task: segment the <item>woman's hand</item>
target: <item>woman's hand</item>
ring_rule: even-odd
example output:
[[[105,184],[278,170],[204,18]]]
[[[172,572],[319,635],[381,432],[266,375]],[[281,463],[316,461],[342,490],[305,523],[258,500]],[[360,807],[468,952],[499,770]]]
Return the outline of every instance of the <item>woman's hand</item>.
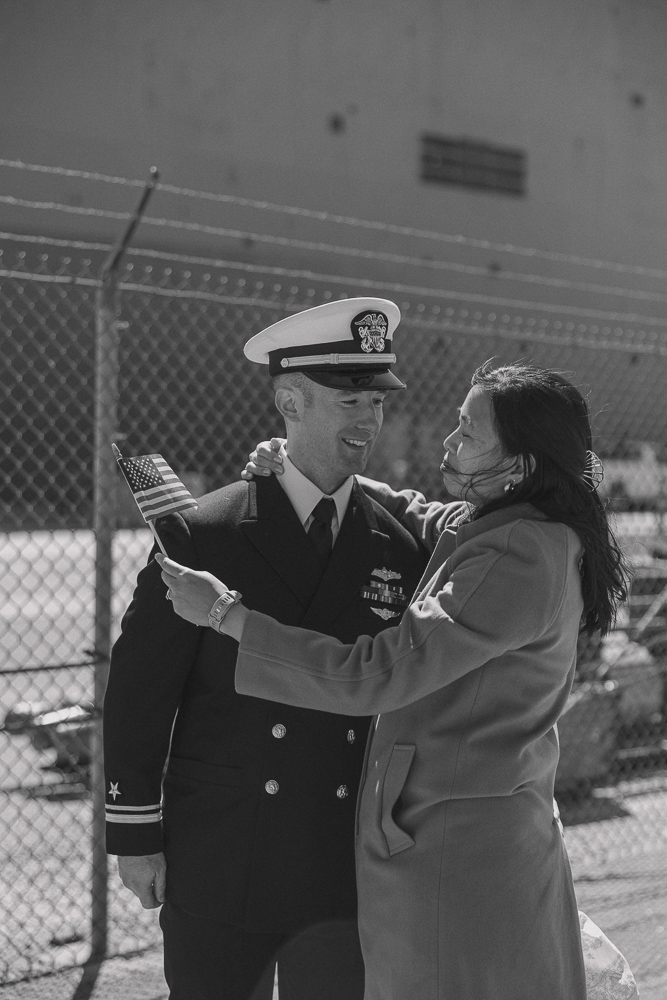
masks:
[[[208,626],[208,615],[215,601],[230,590],[225,585],[209,572],[192,570],[157,552],[156,559],[162,570],[162,578],[167,587],[167,598],[173,602],[174,609],[180,616],[197,625]],[[220,624],[218,631],[240,641],[249,611],[244,605],[237,603],[227,611]]]
[[[208,626],[208,614],[217,598],[228,591],[227,587],[209,572],[192,570],[157,552],[156,558],[162,570],[162,578],[168,589],[167,598],[171,600],[177,614],[196,625]]]
[[[267,476],[271,474],[281,475],[283,471],[282,459],[279,454],[281,447],[287,442],[282,438],[274,437],[269,441],[262,441],[249,456],[249,460],[241,475],[242,479],[250,480],[256,475]]]

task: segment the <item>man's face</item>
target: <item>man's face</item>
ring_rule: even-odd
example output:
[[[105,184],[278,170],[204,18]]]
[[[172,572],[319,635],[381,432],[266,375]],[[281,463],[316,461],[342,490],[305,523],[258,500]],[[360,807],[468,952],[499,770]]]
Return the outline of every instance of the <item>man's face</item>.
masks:
[[[312,382],[313,401],[303,407],[294,438],[290,445],[290,456],[305,475],[334,485],[329,489],[336,489],[349,475],[363,472],[383,422],[383,404],[386,394],[385,390],[363,391],[352,391],[333,389]]]

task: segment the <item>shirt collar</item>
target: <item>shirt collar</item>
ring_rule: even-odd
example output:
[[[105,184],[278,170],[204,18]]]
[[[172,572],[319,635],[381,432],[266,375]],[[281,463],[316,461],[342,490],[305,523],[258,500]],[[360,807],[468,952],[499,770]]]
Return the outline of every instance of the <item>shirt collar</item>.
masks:
[[[283,462],[284,473],[277,477],[280,484],[285,491],[302,524],[306,523],[316,505],[323,497],[327,496],[292,463],[283,445],[280,452]],[[331,496],[335,503],[338,525],[341,525],[347,509],[354,483],[354,478],[351,474]]]

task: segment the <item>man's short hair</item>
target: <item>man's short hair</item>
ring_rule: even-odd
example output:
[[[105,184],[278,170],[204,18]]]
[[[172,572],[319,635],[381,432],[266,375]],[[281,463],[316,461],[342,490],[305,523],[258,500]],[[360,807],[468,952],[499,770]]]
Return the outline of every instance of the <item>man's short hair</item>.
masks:
[[[314,401],[314,383],[302,372],[296,371],[288,373],[282,373],[273,377],[272,379],[274,390],[285,388],[296,388],[301,392],[306,406],[311,406]]]

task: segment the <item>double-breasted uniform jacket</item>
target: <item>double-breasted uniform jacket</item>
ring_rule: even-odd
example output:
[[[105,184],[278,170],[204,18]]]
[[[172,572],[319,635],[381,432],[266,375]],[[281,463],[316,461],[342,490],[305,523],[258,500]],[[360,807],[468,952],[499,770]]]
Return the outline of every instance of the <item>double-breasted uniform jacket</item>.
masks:
[[[167,899],[194,915],[222,920],[249,930],[286,933],[315,922],[356,917],[354,861],[354,813],[369,719],[297,708],[234,692],[234,667],[238,646],[235,641],[184,621],[174,613],[153,557],[142,571],[113,651],[104,708],[104,731],[108,851],[113,854],[140,855],[165,851],[167,862]],[[199,509],[163,517],[156,526],[170,556],[193,568],[208,570],[242,593],[244,603],[291,625],[302,624],[351,642],[361,633],[373,635],[395,622],[408,601],[427,560],[426,550],[355,483],[343,522],[323,577],[313,547],[279,482],[274,477],[233,484],[199,499]]]
[[[585,1000],[586,988],[576,901],[560,829],[553,813],[554,778],[559,754],[556,727],[573,679],[582,602],[579,572],[581,545],[575,532],[564,524],[548,522],[528,505],[505,508],[464,524],[462,505],[428,505],[407,493],[393,496],[436,547],[411,605],[398,627],[347,646],[314,632],[287,628],[254,611],[248,616],[239,647],[235,680],[238,691],[334,711],[383,712],[374,726],[360,794],[357,843],[360,935],[366,970],[365,1000]]]

